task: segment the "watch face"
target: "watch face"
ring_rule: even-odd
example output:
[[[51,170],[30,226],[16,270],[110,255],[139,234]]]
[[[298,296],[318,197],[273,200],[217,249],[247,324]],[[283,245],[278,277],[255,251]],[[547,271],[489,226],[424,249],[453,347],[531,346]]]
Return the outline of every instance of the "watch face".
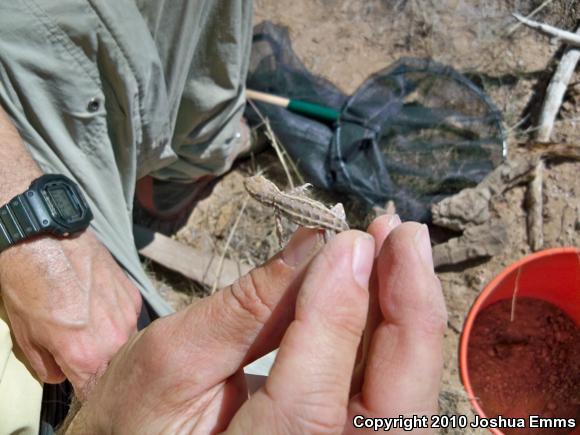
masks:
[[[26,202],[26,207],[33,215],[37,224],[42,232],[52,233],[58,236],[65,236],[85,230],[89,225],[93,217],[91,210],[80,189],[72,180],[62,174],[45,174],[34,181],[27,192],[21,196]]]
[[[53,217],[59,217],[68,223],[73,223],[82,218],[82,210],[78,201],[76,193],[68,186],[60,183],[55,183],[47,186],[46,188],[46,192],[49,197],[54,208],[54,212],[58,215]]]
[[[46,205],[51,216],[53,224],[49,224],[53,230],[60,234],[71,233],[85,229],[92,217],[92,214],[85,201],[81,196],[82,194],[71,181],[63,177],[50,176],[52,177],[41,186],[40,191]]]

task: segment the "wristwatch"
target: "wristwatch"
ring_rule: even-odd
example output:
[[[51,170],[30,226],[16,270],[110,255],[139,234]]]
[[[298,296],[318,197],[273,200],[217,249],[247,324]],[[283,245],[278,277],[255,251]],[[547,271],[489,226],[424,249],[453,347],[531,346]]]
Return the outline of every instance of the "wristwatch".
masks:
[[[88,226],[93,217],[92,213],[81,191],[75,182],[63,175],[53,174],[46,174],[33,181],[28,190],[16,196],[6,204],[0,208],[0,252],[23,241],[42,234],[50,234],[57,237],[68,237],[85,230]]]

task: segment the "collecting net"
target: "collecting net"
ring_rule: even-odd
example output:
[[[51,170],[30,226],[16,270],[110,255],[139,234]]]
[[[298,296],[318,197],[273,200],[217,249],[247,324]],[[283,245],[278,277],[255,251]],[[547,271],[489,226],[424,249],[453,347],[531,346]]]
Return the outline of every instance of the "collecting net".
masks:
[[[255,28],[247,87],[251,89],[319,104],[340,110],[340,116],[334,123],[318,121],[277,106],[256,102],[257,109],[268,119],[273,130],[288,153],[308,180],[318,187],[359,197],[365,204],[383,206],[387,200],[394,200],[398,213],[405,219],[428,221],[430,204],[467,187],[475,185],[501,161],[505,153],[504,137],[500,113],[482,90],[464,76],[452,69],[430,60],[405,58],[369,77],[352,96],[347,96],[329,81],[310,73],[293,52],[287,30],[266,22]],[[257,125],[261,120],[251,105],[245,113],[251,124]]]

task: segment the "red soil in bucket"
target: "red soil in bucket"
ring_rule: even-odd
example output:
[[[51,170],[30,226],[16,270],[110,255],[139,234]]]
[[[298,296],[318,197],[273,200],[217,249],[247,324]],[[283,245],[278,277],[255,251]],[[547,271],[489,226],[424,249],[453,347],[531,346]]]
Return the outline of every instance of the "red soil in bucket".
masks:
[[[488,419],[500,414],[504,417],[523,416],[527,428],[516,430],[507,428],[489,429],[494,434],[529,433],[539,434],[560,433],[580,434],[580,421],[578,397],[580,389],[578,374],[578,346],[580,319],[580,249],[570,247],[549,249],[528,256],[510,265],[483,290],[474,303],[466,320],[461,337],[459,360],[461,377],[471,403],[480,419]],[[550,431],[528,427],[532,412],[548,417],[571,413],[576,417],[576,427],[557,431]],[[512,302],[515,298],[516,304],[512,313]]]
[[[536,298],[521,298],[516,301],[515,319],[511,322],[512,301],[506,299],[495,303],[482,310],[477,317],[472,330],[468,351],[468,364],[472,386],[477,393],[479,402],[487,417],[501,416],[510,418],[537,415],[542,418],[575,418],[580,424],[580,329],[567,315],[554,305]],[[504,429],[503,433],[569,434],[572,429],[529,428],[525,429]]]

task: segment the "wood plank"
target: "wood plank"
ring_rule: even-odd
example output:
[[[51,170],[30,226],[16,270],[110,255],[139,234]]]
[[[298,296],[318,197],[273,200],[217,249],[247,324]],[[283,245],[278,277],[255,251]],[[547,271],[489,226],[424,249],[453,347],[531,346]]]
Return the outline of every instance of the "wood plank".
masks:
[[[215,280],[219,259],[219,255],[202,251],[174,240],[164,235],[135,224],[133,229],[136,246],[141,255],[188,278],[212,288]],[[224,259],[222,271],[218,281],[218,288],[230,285],[240,276],[248,272],[252,268],[245,264],[238,264],[228,259]]]

